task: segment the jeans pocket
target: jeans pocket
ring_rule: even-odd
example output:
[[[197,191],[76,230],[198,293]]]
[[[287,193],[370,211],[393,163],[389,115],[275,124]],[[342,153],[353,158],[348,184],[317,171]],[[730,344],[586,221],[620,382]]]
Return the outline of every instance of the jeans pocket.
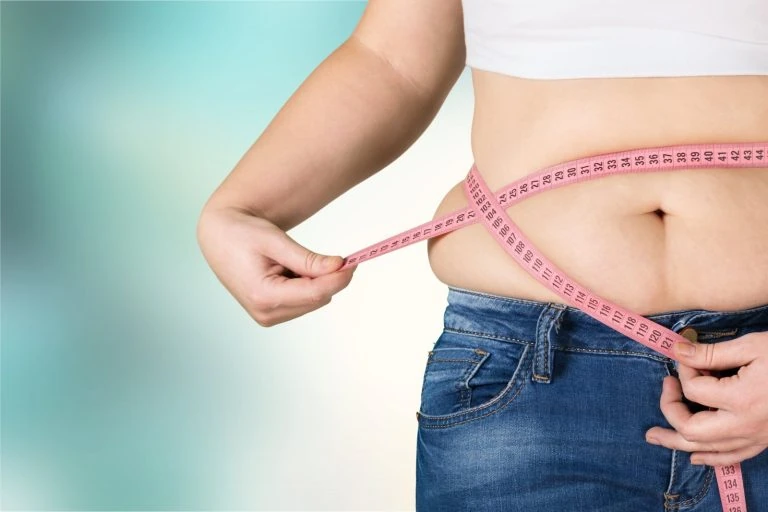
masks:
[[[516,397],[530,372],[533,349],[529,344],[493,338],[444,329],[427,358],[422,384],[420,408],[418,416],[421,427],[445,427],[488,416],[507,406]]]

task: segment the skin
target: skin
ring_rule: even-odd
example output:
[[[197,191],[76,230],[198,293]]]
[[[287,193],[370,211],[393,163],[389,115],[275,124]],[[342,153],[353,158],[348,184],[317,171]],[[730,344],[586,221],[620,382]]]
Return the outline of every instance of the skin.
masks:
[[[740,462],[761,453],[768,445],[768,401],[763,390],[768,389],[768,333],[756,332],[725,342],[714,344],[696,344],[680,343],[675,346],[675,353],[679,359],[679,377],[665,377],[660,404],[662,412],[674,429],[654,427],[647,431],[646,440],[650,443],[693,453],[691,459],[694,464],[725,465]],[[682,400],[683,394],[691,400],[716,409],[692,413]],[[737,375],[720,378],[708,375],[706,370],[723,370],[739,367]]]
[[[216,276],[255,321],[266,328],[321,308],[350,283],[354,269],[338,273],[341,255],[327,261],[289,236],[288,232],[336,198],[385,167],[409,148],[433,120],[466,64],[461,0],[370,0],[354,33],[307,77],[204,205],[197,226],[198,244]],[[641,314],[693,307],[730,311],[768,303],[768,204],[768,169],[752,169],[739,175],[719,168],[671,173],[648,173],[604,178],[538,194],[508,209],[510,215],[540,250],[572,277],[601,296]],[[471,138],[473,156],[485,180],[493,190],[540,167],[583,156],[632,148],[713,141],[739,142],[768,140],[768,76],[537,80],[472,69],[475,105]],[[666,379],[659,406],[674,429],[651,428],[649,435],[666,447],[696,452],[695,460],[710,464],[739,461],[762,452],[768,442],[767,332],[712,345],[698,345],[694,356],[680,366],[680,379]],[[478,224],[427,241],[428,258],[436,277],[446,284],[514,297],[556,302],[562,301],[516,265]],[[458,182],[439,204],[435,217],[468,204]],[[681,391],[693,400],[719,409],[692,414],[680,399]],[[716,379],[700,371],[741,365],[738,376]],[[713,232],[722,243],[711,244]]]

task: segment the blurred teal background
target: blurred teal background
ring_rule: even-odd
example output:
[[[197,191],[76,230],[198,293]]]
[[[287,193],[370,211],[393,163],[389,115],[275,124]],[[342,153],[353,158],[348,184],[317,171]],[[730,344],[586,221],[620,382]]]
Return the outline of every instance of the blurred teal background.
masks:
[[[365,2],[52,2],[1,2],[2,29],[2,509],[71,510],[244,508],[259,505],[258,500],[240,501],[214,478],[229,446],[237,421],[253,416],[248,434],[256,441],[292,418],[250,412],[284,363],[277,356],[266,364],[260,357],[265,349],[257,344],[258,328],[210,273],[194,239],[197,216],[205,200],[304,78],[349,35],[364,9]],[[246,372],[253,386],[234,398],[230,393]],[[273,453],[257,443],[249,446],[252,458]],[[248,485],[258,487],[260,472],[250,472]],[[272,470],[263,463],[264,476]]]

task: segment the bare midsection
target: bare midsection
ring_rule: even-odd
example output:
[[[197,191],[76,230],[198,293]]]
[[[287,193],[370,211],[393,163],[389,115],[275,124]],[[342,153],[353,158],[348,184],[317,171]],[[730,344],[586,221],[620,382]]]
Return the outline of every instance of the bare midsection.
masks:
[[[565,186],[532,196],[508,208],[507,212],[534,245],[572,278],[602,297],[641,314],[692,308],[732,310],[768,303],[768,168],[661,171],[615,175]],[[479,171],[492,191],[543,167],[580,157],[635,148],[711,142],[768,141],[768,77],[745,77],[543,81],[525,80],[474,70],[475,110],[472,133],[473,154]],[[563,303],[563,299],[534,279],[499,246],[480,222],[427,241],[429,260],[436,277],[445,284],[499,295]],[[447,193],[435,212],[435,218],[468,205],[460,181]],[[664,210],[663,218],[653,211]]]

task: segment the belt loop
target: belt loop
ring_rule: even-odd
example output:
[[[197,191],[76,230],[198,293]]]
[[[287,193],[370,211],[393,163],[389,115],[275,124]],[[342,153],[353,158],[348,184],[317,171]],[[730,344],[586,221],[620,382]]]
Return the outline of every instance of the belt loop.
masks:
[[[536,337],[534,345],[534,358],[532,375],[532,379],[537,382],[544,383],[550,383],[552,375],[554,348],[554,341],[552,335],[553,328],[557,332],[565,309],[565,305],[561,304],[548,303],[546,308],[543,310],[538,319],[536,331]]]

